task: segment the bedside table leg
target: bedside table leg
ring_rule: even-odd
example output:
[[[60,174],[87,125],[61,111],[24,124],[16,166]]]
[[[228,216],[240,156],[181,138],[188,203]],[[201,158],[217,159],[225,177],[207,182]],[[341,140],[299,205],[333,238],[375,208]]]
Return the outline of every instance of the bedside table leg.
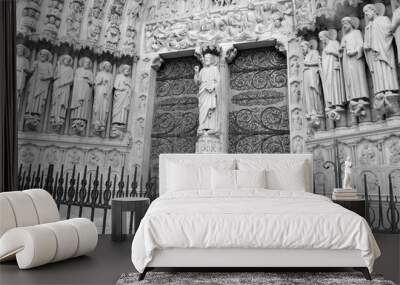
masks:
[[[123,237],[122,236],[122,209],[121,205],[117,204],[112,204],[112,240],[115,241],[122,241]]]

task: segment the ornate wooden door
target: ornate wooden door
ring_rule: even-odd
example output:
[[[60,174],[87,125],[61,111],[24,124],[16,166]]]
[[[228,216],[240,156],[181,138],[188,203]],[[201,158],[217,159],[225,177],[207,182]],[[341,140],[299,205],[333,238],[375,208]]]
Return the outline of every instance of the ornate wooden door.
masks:
[[[194,75],[194,65],[200,65],[194,56],[182,58],[166,60],[157,74],[156,85],[156,92],[154,106],[153,124],[151,138],[151,165],[153,174],[158,173],[158,156],[162,153],[195,153],[196,134],[198,123],[198,97],[197,99],[198,88],[193,79]]]
[[[278,51],[273,47],[268,48],[252,49],[239,51],[235,60],[230,66],[230,85],[232,93],[229,109],[229,153],[283,153],[290,152],[289,122],[288,111],[287,67],[286,56]]]

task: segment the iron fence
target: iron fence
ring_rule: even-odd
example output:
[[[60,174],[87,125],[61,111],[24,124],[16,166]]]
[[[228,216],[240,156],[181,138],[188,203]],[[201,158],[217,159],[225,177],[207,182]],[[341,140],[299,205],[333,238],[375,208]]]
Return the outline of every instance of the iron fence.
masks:
[[[39,164],[34,171],[31,164],[27,169],[23,170],[22,164],[20,165],[18,175],[18,189],[22,190],[34,188],[43,188],[51,194],[55,201],[59,210],[61,205],[66,205],[66,219],[71,218],[71,209],[74,207],[78,209],[77,217],[82,217],[84,208],[89,208],[91,222],[95,217],[95,212],[102,211],[103,213],[101,230],[102,234],[105,234],[107,222],[107,215],[111,207],[111,199],[117,197],[148,197],[152,202],[157,196],[157,178],[151,176],[151,172],[148,173],[147,181],[145,182],[142,174],[138,180],[138,170],[136,166],[133,175],[125,174],[125,169],[123,166],[118,179],[116,174],[112,175],[112,170],[110,165],[106,174],[100,173],[98,165],[95,172],[88,172],[87,166],[84,167],[83,173],[77,173],[75,165],[71,172],[65,171],[63,164],[57,172],[54,168],[54,165],[49,165],[46,174]],[[132,233],[133,214],[131,211],[130,220],[129,233]]]
[[[142,174],[138,180],[138,170],[136,167],[132,175],[125,173],[125,169],[123,166],[118,179],[116,174],[112,175],[112,170],[110,166],[105,175],[99,171],[99,167],[97,167],[95,172],[88,172],[87,166],[84,167],[83,173],[77,173],[75,166],[71,172],[65,171],[63,166],[56,172],[53,165],[49,165],[46,172],[42,170],[40,164],[34,171],[30,165],[27,170],[23,170],[22,164],[19,169],[19,189],[42,188],[48,191],[53,197],[59,209],[62,204],[66,207],[66,218],[71,218],[71,210],[73,207],[78,208],[77,216],[82,217],[84,207],[90,209],[90,219],[93,221],[95,217],[95,212],[102,211],[102,220],[101,233],[105,233],[107,222],[107,214],[111,208],[111,199],[117,197],[147,197],[152,201],[158,196],[157,189],[157,177],[152,177],[150,170],[145,182]],[[400,169],[397,169],[388,174],[389,187],[388,195],[382,195],[380,186],[378,184],[378,194],[376,195],[369,192],[366,173],[363,182],[364,187],[363,196],[365,200],[366,209],[366,219],[374,232],[387,233],[400,233],[400,198],[394,194],[393,177],[395,172],[400,171]],[[130,213],[130,220],[129,233],[132,233],[133,213]]]

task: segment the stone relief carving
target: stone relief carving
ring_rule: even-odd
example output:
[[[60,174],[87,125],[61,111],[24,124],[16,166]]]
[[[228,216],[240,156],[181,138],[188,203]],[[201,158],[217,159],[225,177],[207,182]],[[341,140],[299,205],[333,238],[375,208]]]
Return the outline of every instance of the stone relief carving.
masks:
[[[139,98],[138,107],[137,107],[139,112],[141,113],[144,112],[145,108],[146,108],[146,104],[147,96],[143,94],[139,96]]]
[[[66,0],[67,10],[67,14],[65,22],[65,27],[61,29],[60,33],[61,37],[60,36],[61,41],[70,42],[77,42],[80,36],[81,26],[86,0]]]
[[[119,73],[116,77],[114,83],[114,90],[112,118],[112,126],[111,137],[115,137],[114,138],[122,136],[123,132],[126,128],[128,116],[131,97],[132,96],[133,84],[131,78],[131,70],[130,66],[124,64],[119,67]]]
[[[42,163],[46,166],[51,164],[55,166],[60,162],[61,158],[61,152],[59,148],[55,147],[49,147],[44,150],[43,157],[43,161]]]
[[[96,75],[94,82],[94,96],[92,124],[93,124],[94,130],[98,135],[103,134],[106,128],[108,115],[110,106],[112,87],[113,89],[113,83],[112,66],[109,61],[104,61],[100,63],[98,72]]]
[[[29,62],[30,50],[22,44],[18,44],[16,47],[16,56],[17,54],[16,63],[16,77],[17,99],[18,109],[19,107],[22,95],[26,84],[26,78],[30,71],[30,66]]]
[[[27,86],[28,94],[27,93],[28,98],[25,113],[25,124],[29,129],[33,130],[37,130],[40,124],[47,98],[50,83],[53,76],[53,67],[51,62],[52,54],[47,50],[43,49],[38,52],[38,58],[33,64],[31,72],[31,76],[28,82],[28,88]]]
[[[18,158],[20,163],[26,166],[33,165],[34,165],[38,162],[37,161],[40,151],[38,148],[38,147],[30,145],[21,145],[19,149],[19,153]]]
[[[301,109],[297,108],[296,108],[292,110],[292,114],[291,117],[292,121],[292,125],[293,129],[297,130],[301,130],[303,126],[303,115]]]
[[[107,161],[107,166],[111,166],[113,172],[118,172],[122,165],[122,159],[123,159],[120,152],[114,150],[109,153],[108,152]]]
[[[86,128],[88,116],[88,105],[92,95],[92,89],[94,81],[92,69],[92,61],[88,57],[84,57],[79,60],[79,66],[76,71],[74,79],[71,104],[71,129],[82,136]]]
[[[132,1],[128,1],[127,4],[125,16],[126,29],[122,39],[122,44],[120,48],[122,54],[126,54],[133,55],[136,53],[136,43],[137,31],[136,27],[137,25],[138,19],[141,15],[142,4],[143,0],[134,0]]]
[[[145,45],[148,52],[152,52],[176,49],[184,49],[197,46],[208,43],[216,43],[230,41],[238,41],[268,39],[279,38],[286,38],[292,35],[292,26],[291,17],[293,13],[291,3],[258,4],[253,4],[251,1],[244,10],[235,10],[224,9],[223,11],[213,12],[207,9],[202,9],[202,13],[192,15],[189,20],[185,18],[170,20],[161,20],[155,23],[150,23],[145,26],[145,37],[146,41]],[[158,10],[165,12],[159,17],[163,19],[170,16],[167,12],[168,8],[160,8],[168,5],[167,1],[161,1]],[[148,14],[152,12],[151,2],[148,6]]]
[[[47,6],[46,13],[41,20],[41,28],[39,31],[39,38],[42,38],[50,40],[54,40],[57,38],[61,22],[61,16],[64,5],[64,0],[53,0],[48,2]]]
[[[138,158],[142,157],[143,153],[143,142],[139,140],[138,139],[135,143],[134,147],[135,147],[134,153],[136,158]]]
[[[105,0],[96,0],[98,1],[93,1],[92,5],[89,10],[88,19],[88,26],[86,30],[87,32],[86,36],[87,40],[91,41],[92,42],[97,42],[99,39],[101,32],[103,24],[104,14],[107,1]]]
[[[50,114],[50,124],[54,130],[59,131],[64,125],[66,117],[66,112],[68,107],[70,96],[71,87],[73,83],[74,78],[73,65],[73,60],[71,56],[65,54],[60,57],[57,64],[54,80]]]
[[[77,171],[79,171],[82,167],[84,165],[83,161],[84,157],[84,153],[82,150],[74,148],[73,148],[66,151],[65,162],[65,170],[67,171],[71,171],[75,165]]]
[[[87,162],[88,170],[94,170],[98,167],[96,166],[103,166],[105,161],[105,155],[103,151],[95,149],[91,150],[90,149],[87,153]]]
[[[40,12],[41,8],[40,7],[42,0],[28,0],[26,1],[19,1],[17,4],[17,11],[21,11],[21,15],[16,18],[20,20],[17,23],[17,32],[27,35],[31,35],[36,32],[36,26],[41,14]]]
[[[303,153],[304,151],[304,141],[302,137],[301,136],[297,136],[292,139],[292,152],[295,153]]]
[[[143,137],[144,133],[144,125],[145,119],[143,117],[139,117],[141,118],[138,118],[136,122],[136,126],[137,136],[139,137]]]
[[[358,150],[358,160],[362,166],[374,165],[377,164],[377,154],[378,150],[376,145],[366,142],[368,143],[363,143],[359,145]]]
[[[113,0],[110,8],[110,12],[107,18],[108,20],[108,25],[106,26],[105,39],[105,45],[106,49],[115,50],[118,46],[119,42],[121,38],[121,29],[122,17],[125,4],[127,0]]]
[[[291,93],[291,102],[294,104],[300,104],[301,102],[301,82],[296,80],[292,82],[291,83],[291,89],[290,87]]]
[[[361,0],[294,0],[295,12],[294,16],[295,20],[296,30],[300,32],[314,31],[316,28],[317,18],[324,18],[329,20],[333,20],[336,14],[337,7],[347,5],[355,7],[364,2]]]
[[[384,143],[385,147],[386,159],[386,163],[396,165],[400,164],[400,137],[389,137]]]

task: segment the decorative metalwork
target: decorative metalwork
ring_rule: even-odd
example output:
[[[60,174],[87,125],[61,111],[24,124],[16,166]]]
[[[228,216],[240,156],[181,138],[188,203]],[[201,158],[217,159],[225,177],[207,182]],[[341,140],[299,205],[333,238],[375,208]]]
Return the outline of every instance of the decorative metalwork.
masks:
[[[196,132],[198,124],[198,100],[197,96],[198,88],[195,84],[193,79],[194,75],[194,66],[199,64],[195,57],[185,57],[187,58],[169,59],[165,61],[157,73],[155,102],[152,132],[151,151],[152,170],[154,174],[158,173],[158,157],[160,153],[194,153],[197,136]]]
[[[252,153],[256,152],[269,153],[281,153],[290,152],[289,119],[288,111],[287,86],[287,71],[286,56],[272,47],[267,48],[238,51],[238,55],[230,66],[232,97],[231,98],[232,106],[229,113],[229,152],[234,153]]]
[[[109,166],[107,172],[101,173],[98,165],[93,173],[88,171],[88,167],[86,164],[82,173],[74,166],[71,172],[65,171],[62,164],[60,169],[56,169],[52,164],[48,165],[46,172],[42,169],[40,163],[37,168],[33,169],[31,164],[26,172],[20,164],[18,176],[18,190],[34,188],[43,188],[51,194],[59,208],[66,208],[66,218],[68,219],[74,216],[90,218],[93,222],[96,217],[102,217],[101,225],[102,234],[106,234],[107,221],[111,208],[111,199],[117,197],[148,197],[152,202],[157,196],[157,178],[152,176],[150,171],[146,180],[143,176],[138,177],[137,166],[134,170],[134,174],[126,172],[123,166],[118,175],[113,173],[111,165]],[[129,233],[132,233],[133,214],[131,211],[130,228]]]

